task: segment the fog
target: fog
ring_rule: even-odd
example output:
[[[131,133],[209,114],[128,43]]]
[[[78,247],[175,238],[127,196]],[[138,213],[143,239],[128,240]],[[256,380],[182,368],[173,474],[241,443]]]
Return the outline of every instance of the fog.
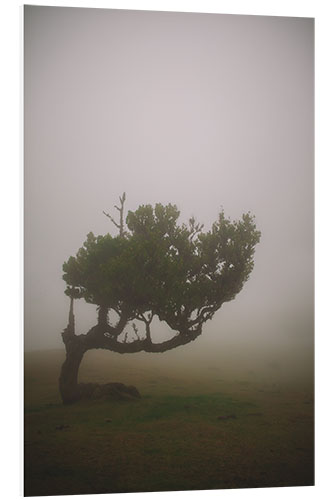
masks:
[[[255,255],[255,267],[249,280],[235,300],[224,305],[205,328],[195,345],[182,349],[184,355],[194,349],[216,355],[220,352],[247,353],[275,360],[288,356],[312,370],[313,338],[313,170],[314,166],[313,133],[314,52],[312,19],[271,17],[174,13],[24,6],[24,94],[25,324],[25,350],[63,348],[60,332],[66,327],[69,306],[62,277],[62,263],[79,250],[89,230],[97,234],[117,234],[103,210],[117,216],[113,207],[124,190],[127,195],[126,209],[135,210],[139,204],[174,203],[180,208],[182,222],[193,215],[209,229],[221,208],[233,219],[250,210],[254,215],[262,236]],[[76,322],[79,333],[85,333],[94,321],[96,309],[80,300],[76,305]],[[155,335],[161,338],[164,326],[156,324]]]

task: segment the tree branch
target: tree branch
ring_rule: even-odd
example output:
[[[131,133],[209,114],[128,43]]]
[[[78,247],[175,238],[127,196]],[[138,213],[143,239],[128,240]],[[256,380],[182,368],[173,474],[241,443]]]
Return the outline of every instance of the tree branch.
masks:
[[[134,331],[135,335],[137,339],[137,340],[141,340],[141,338],[140,338],[137,326],[136,327],[135,323],[132,323],[132,327]]]
[[[125,233],[124,228],[124,206],[126,198],[126,194],[125,191],[121,197],[119,197],[120,203],[120,207],[119,207],[115,205],[114,206],[119,212],[119,223],[116,222],[111,215],[103,211],[103,214],[107,216],[115,226],[119,229],[119,233],[120,237],[123,237]]]
[[[216,311],[220,308],[222,304],[217,304],[219,305],[208,306],[198,309],[198,314],[196,318],[188,322],[189,327],[191,327],[195,325],[201,325],[206,321],[211,318]]]
[[[137,318],[139,321],[143,321],[145,323],[146,337],[146,341],[152,344],[151,335],[150,325],[151,323],[154,315],[152,310],[148,319],[145,317],[143,313],[140,313],[137,317]]]
[[[64,344],[67,346],[70,341],[75,337],[75,326],[74,305],[74,299],[71,295],[70,300],[70,307],[69,311],[68,324],[61,334]]]
[[[84,350],[93,349],[105,349],[122,354],[129,353],[147,352],[150,353],[162,353],[167,351],[189,343],[195,340],[202,332],[202,325],[198,325],[195,329],[180,331],[171,339],[158,343],[154,343],[147,338],[135,340],[131,342],[127,342],[127,333],[125,336],[125,341],[123,342],[119,341],[115,336],[106,337],[103,335],[98,334],[98,327],[94,327],[85,335],[75,336],[75,341],[80,344]]]

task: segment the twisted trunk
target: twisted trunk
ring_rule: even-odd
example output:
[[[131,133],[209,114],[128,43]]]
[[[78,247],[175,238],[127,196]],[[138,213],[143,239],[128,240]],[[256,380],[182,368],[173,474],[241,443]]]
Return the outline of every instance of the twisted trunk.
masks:
[[[74,305],[74,300],[72,296],[70,299],[70,308],[67,328],[63,331],[62,336],[66,349],[66,358],[62,366],[59,379],[59,389],[64,404],[70,404],[80,399],[80,393],[78,383],[78,374],[80,365],[86,349],[83,346],[75,334],[75,321],[73,303]]]
[[[66,346],[66,358],[62,366],[59,381],[59,387],[62,399],[64,404],[70,404],[78,401],[81,397],[78,381],[78,374],[80,365],[84,355],[85,351],[77,342],[71,342],[70,346]]]
[[[104,307],[99,308],[98,323],[84,335],[75,335],[75,322],[73,308],[73,299],[71,298],[68,326],[61,334],[66,348],[66,358],[62,366],[59,381],[59,390],[64,404],[71,404],[85,397],[93,397],[97,395],[111,395],[121,399],[141,396],[135,387],[131,386],[127,387],[119,383],[113,383],[102,386],[98,384],[78,384],[78,376],[79,368],[85,352],[91,349],[105,349],[122,354],[127,353],[137,353],[143,351],[153,353],[162,353],[193,341],[201,334],[202,324],[189,328],[184,327],[171,339],[158,343],[152,342],[150,331],[151,317],[149,320],[142,318],[146,325],[146,337],[129,342],[125,341],[119,341],[118,338],[123,331],[128,321],[128,317],[125,313],[119,317],[118,323],[114,326],[109,325],[107,319],[108,309]]]

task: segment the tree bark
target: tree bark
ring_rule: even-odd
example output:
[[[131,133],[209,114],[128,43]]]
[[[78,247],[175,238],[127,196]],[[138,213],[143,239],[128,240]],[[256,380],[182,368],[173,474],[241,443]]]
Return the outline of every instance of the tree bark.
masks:
[[[78,382],[78,375],[80,364],[84,355],[85,351],[74,339],[66,345],[66,358],[62,366],[59,381],[59,387],[62,399],[64,404],[70,404],[78,401],[81,397]]]

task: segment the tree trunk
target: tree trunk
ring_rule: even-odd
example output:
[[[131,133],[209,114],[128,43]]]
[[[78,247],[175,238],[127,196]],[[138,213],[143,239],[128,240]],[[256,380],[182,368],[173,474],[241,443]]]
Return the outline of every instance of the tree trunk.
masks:
[[[73,342],[71,345],[67,346],[66,353],[66,358],[62,366],[59,381],[59,387],[62,399],[64,404],[70,404],[75,402],[79,400],[81,396],[78,383],[78,375],[79,367],[85,352],[79,344]]]
[[[172,324],[168,323],[171,328],[178,330],[178,334],[168,340],[158,343],[153,343],[150,334],[150,326],[152,315],[148,320],[143,316],[139,319],[144,321],[146,325],[146,337],[142,339],[137,334],[137,339],[130,342],[126,341],[127,333],[124,341],[119,341],[118,338],[128,322],[129,316],[127,312],[120,316],[118,323],[114,327],[108,324],[108,308],[104,306],[99,307],[98,323],[94,326],[84,335],[75,335],[75,322],[73,306],[73,296],[71,298],[68,325],[62,333],[62,337],[66,348],[66,358],[62,366],[59,381],[59,389],[64,404],[71,404],[83,398],[92,398],[108,396],[117,399],[141,398],[139,392],[134,386],[129,386],[116,382],[101,385],[97,383],[78,383],[78,375],[80,364],[85,353],[91,349],[105,349],[122,354],[127,353],[137,353],[143,351],[153,353],[162,353],[193,341],[202,333],[202,321],[194,326],[179,328],[178,324]]]

